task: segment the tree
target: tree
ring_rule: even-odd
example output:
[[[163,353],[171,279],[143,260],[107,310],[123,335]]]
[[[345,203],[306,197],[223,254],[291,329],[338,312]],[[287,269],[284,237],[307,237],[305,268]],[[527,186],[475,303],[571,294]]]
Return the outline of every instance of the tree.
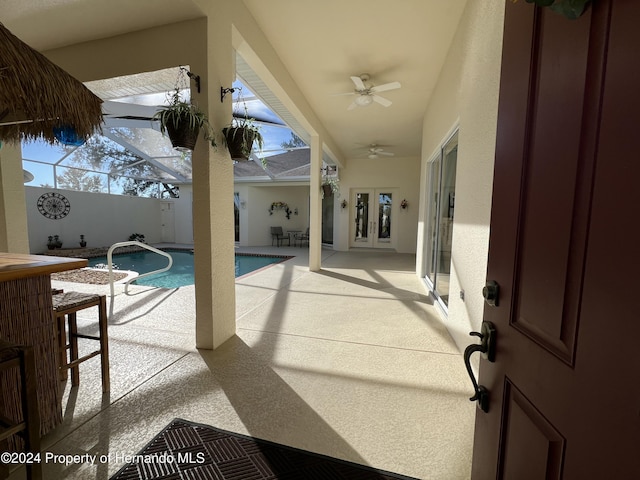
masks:
[[[121,145],[104,136],[95,135],[88,140],[86,144],[79,148],[69,157],[68,164],[63,173],[56,177],[58,187],[67,189],[91,192],[104,192],[106,188],[106,178],[104,174],[91,172],[93,171],[109,173],[109,177],[121,186],[121,194],[137,196],[157,196],[152,192],[156,186],[156,181],[146,179],[156,177],[154,166],[145,161],[140,157],[127,150]],[[164,182],[165,191],[169,192],[169,196],[176,198],[178,194],[177,187]],[[135,137],[135,132],[129,130],[125,133],[130,137]],[[121,182],[117,182],[118,178],[123,178]]]
[[[286,150],[303,147],[307,147],[306,143],[299,137],[293,132],[290,132],[290,137],[289,141],[282,142],[280,145],[284,150]]]

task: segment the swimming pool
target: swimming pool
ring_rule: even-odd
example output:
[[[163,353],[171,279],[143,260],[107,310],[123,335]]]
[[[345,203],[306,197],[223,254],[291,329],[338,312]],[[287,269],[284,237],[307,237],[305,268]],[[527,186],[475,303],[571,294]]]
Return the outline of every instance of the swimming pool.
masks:
[[[164,250],[173,257],[173,265],[169,271],[154,275],[132,282],[133,284],[167,288],[175,288],[194,284],[194,256],[191,251],[179,250]],[[140,273],[146,273],[166,267],[168,259],[161,255],[146,250],[144,251],[113,255],[113,264],[120,270],[130,270]],[[282,262],[292,257],[286,256],[268,256],[245,254],[235,254],[235,274],[236,278],[269,265]],[[94,267],[98,265],[106,269],[107,261],[106,257],[89,258],[88,267]]]

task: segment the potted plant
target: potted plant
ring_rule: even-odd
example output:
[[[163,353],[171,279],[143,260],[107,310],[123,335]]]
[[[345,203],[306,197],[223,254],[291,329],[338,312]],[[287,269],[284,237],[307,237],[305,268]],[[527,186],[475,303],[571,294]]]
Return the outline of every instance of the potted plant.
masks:
[[[577,19],[584,13],[591,3],[591,0],[524,0],[528,3],[533,3],[540,7],[548,7],[555,12],[560,14],[570,19]],[[514,3],[518,0],[512,0]]]
[[[86,243],[84,235],[81,234],[80,236],[80,240],[79,245],[80,243],[81,248],[85,248],[86,247]]]
[[[222,130],[224,140],[233,161],[247,161],[252,151],[254,143],[256,143],[260,152],[263,148],[264,140],[259,128],[255,123],[255,119],[249,117],[246,103],[240,99],[236,104],[242,103],[244,110],[243,115],[234,115],[231,124]]]
[[[129,241],[137,241],[142,243],[146,243],[145,236],[142,234],[136,233],[134,233],[129,236]]]
[[[56,244],[55,244],[53,236],[48,236],[48,239],[47,246],[49,250],[52,250],[56,248]]]
[[[60,240],[59,235],[54,235],[54,242],[55,248],[61,248],[63,244],[64,243]]]
[[[195,147],[200,130],[204,131],[205,139],[211,143],[212,147],[216,146],[212,128],[205,113],[192,103],[184,101],[180,96],[180,92],[177,87],[170,97],[168,105],[160,107],[153,118],[160,122],[160,128],[162,133],[168,135],[174,148],[181,151],[193,151]]]
[[[322,190],[322,198],[334,195],[339,196],[339,180],[336,176],[331,176],[323,175],[322,180],[321,186]]]

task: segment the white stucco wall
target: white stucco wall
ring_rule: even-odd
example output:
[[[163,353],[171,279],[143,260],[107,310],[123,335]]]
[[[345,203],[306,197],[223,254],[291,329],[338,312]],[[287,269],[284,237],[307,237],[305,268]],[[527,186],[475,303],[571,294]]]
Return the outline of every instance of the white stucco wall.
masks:
[[[426,220],[426,199],[427,163],[455,125],[459,124],[459,143],[456,184],[456,199],[452,251],[452,265],[447,325],[460,349],[470,343],[468,331],[480,329],[484,305],[481,292],[485,282],[487,259],[499,84],[504,11],[504,2],[500,0],[487,0],[480,2],[468,2],[446,62],[424,118],[421,181],[421,206],[418,239],[417,272],[423,277],[422,256],[424,249],[424,224]],[[465,291],[465,300],[460,299],[460,290]]]
[[[236,184],[235,191],[239,193],[241,201],[245,201],[245,208],[240,208],[240,246],[256,246],[271,245],[272,241],[270,230],[270,226],[282,226],[284,233],[288,230],[296,230],[305,231],[309,224],[309,187],[305,185],[290,185],[282,186],[266,185]],[[298,210],[298,215],[291,213],[289,220],[283,210],[275,210],[271,216],[268,210],[273,202],[283,202],[287,204],[292,212]]]
[[[175,216],[174,220],[175,230],[175,242],[183,244],[193,244],[193,192],[192,185],[180,185],[180,194],[178,199],[173,199]]]
[[[30,253],[41,253],[47,250],[47,236],[58,235],[63,242],[63,248],[79,248],[80,235],[84,234],[88,247],[96,247],[109,246],[116,242],[126,241],[133,232],[143,234],[148,243],[161,242],[160,201],[156,199],[65,190],[36,187],[25,187]],[[65,196],[71,204],[69,213],[66,217],[56,220],[47,218],[38,211],[37,200],[45,192],[57,192]]]

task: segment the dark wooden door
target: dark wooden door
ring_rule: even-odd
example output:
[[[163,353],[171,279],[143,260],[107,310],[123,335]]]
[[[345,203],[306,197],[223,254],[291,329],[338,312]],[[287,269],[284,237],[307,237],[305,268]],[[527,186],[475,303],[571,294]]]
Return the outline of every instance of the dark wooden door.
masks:
[[[498,306],[485,306],[484,320],[494,322],[497,332],[495,363],[481,360],[479,382],[490,391],[489,412],[477,410],[472,479],[640,479],[640,179],[640,2],[636,0],[594,0],[592,8],[576,21],[524,2],[506,1],[505,28],[494,185],[487,279],[498,282],[500,289]]]

